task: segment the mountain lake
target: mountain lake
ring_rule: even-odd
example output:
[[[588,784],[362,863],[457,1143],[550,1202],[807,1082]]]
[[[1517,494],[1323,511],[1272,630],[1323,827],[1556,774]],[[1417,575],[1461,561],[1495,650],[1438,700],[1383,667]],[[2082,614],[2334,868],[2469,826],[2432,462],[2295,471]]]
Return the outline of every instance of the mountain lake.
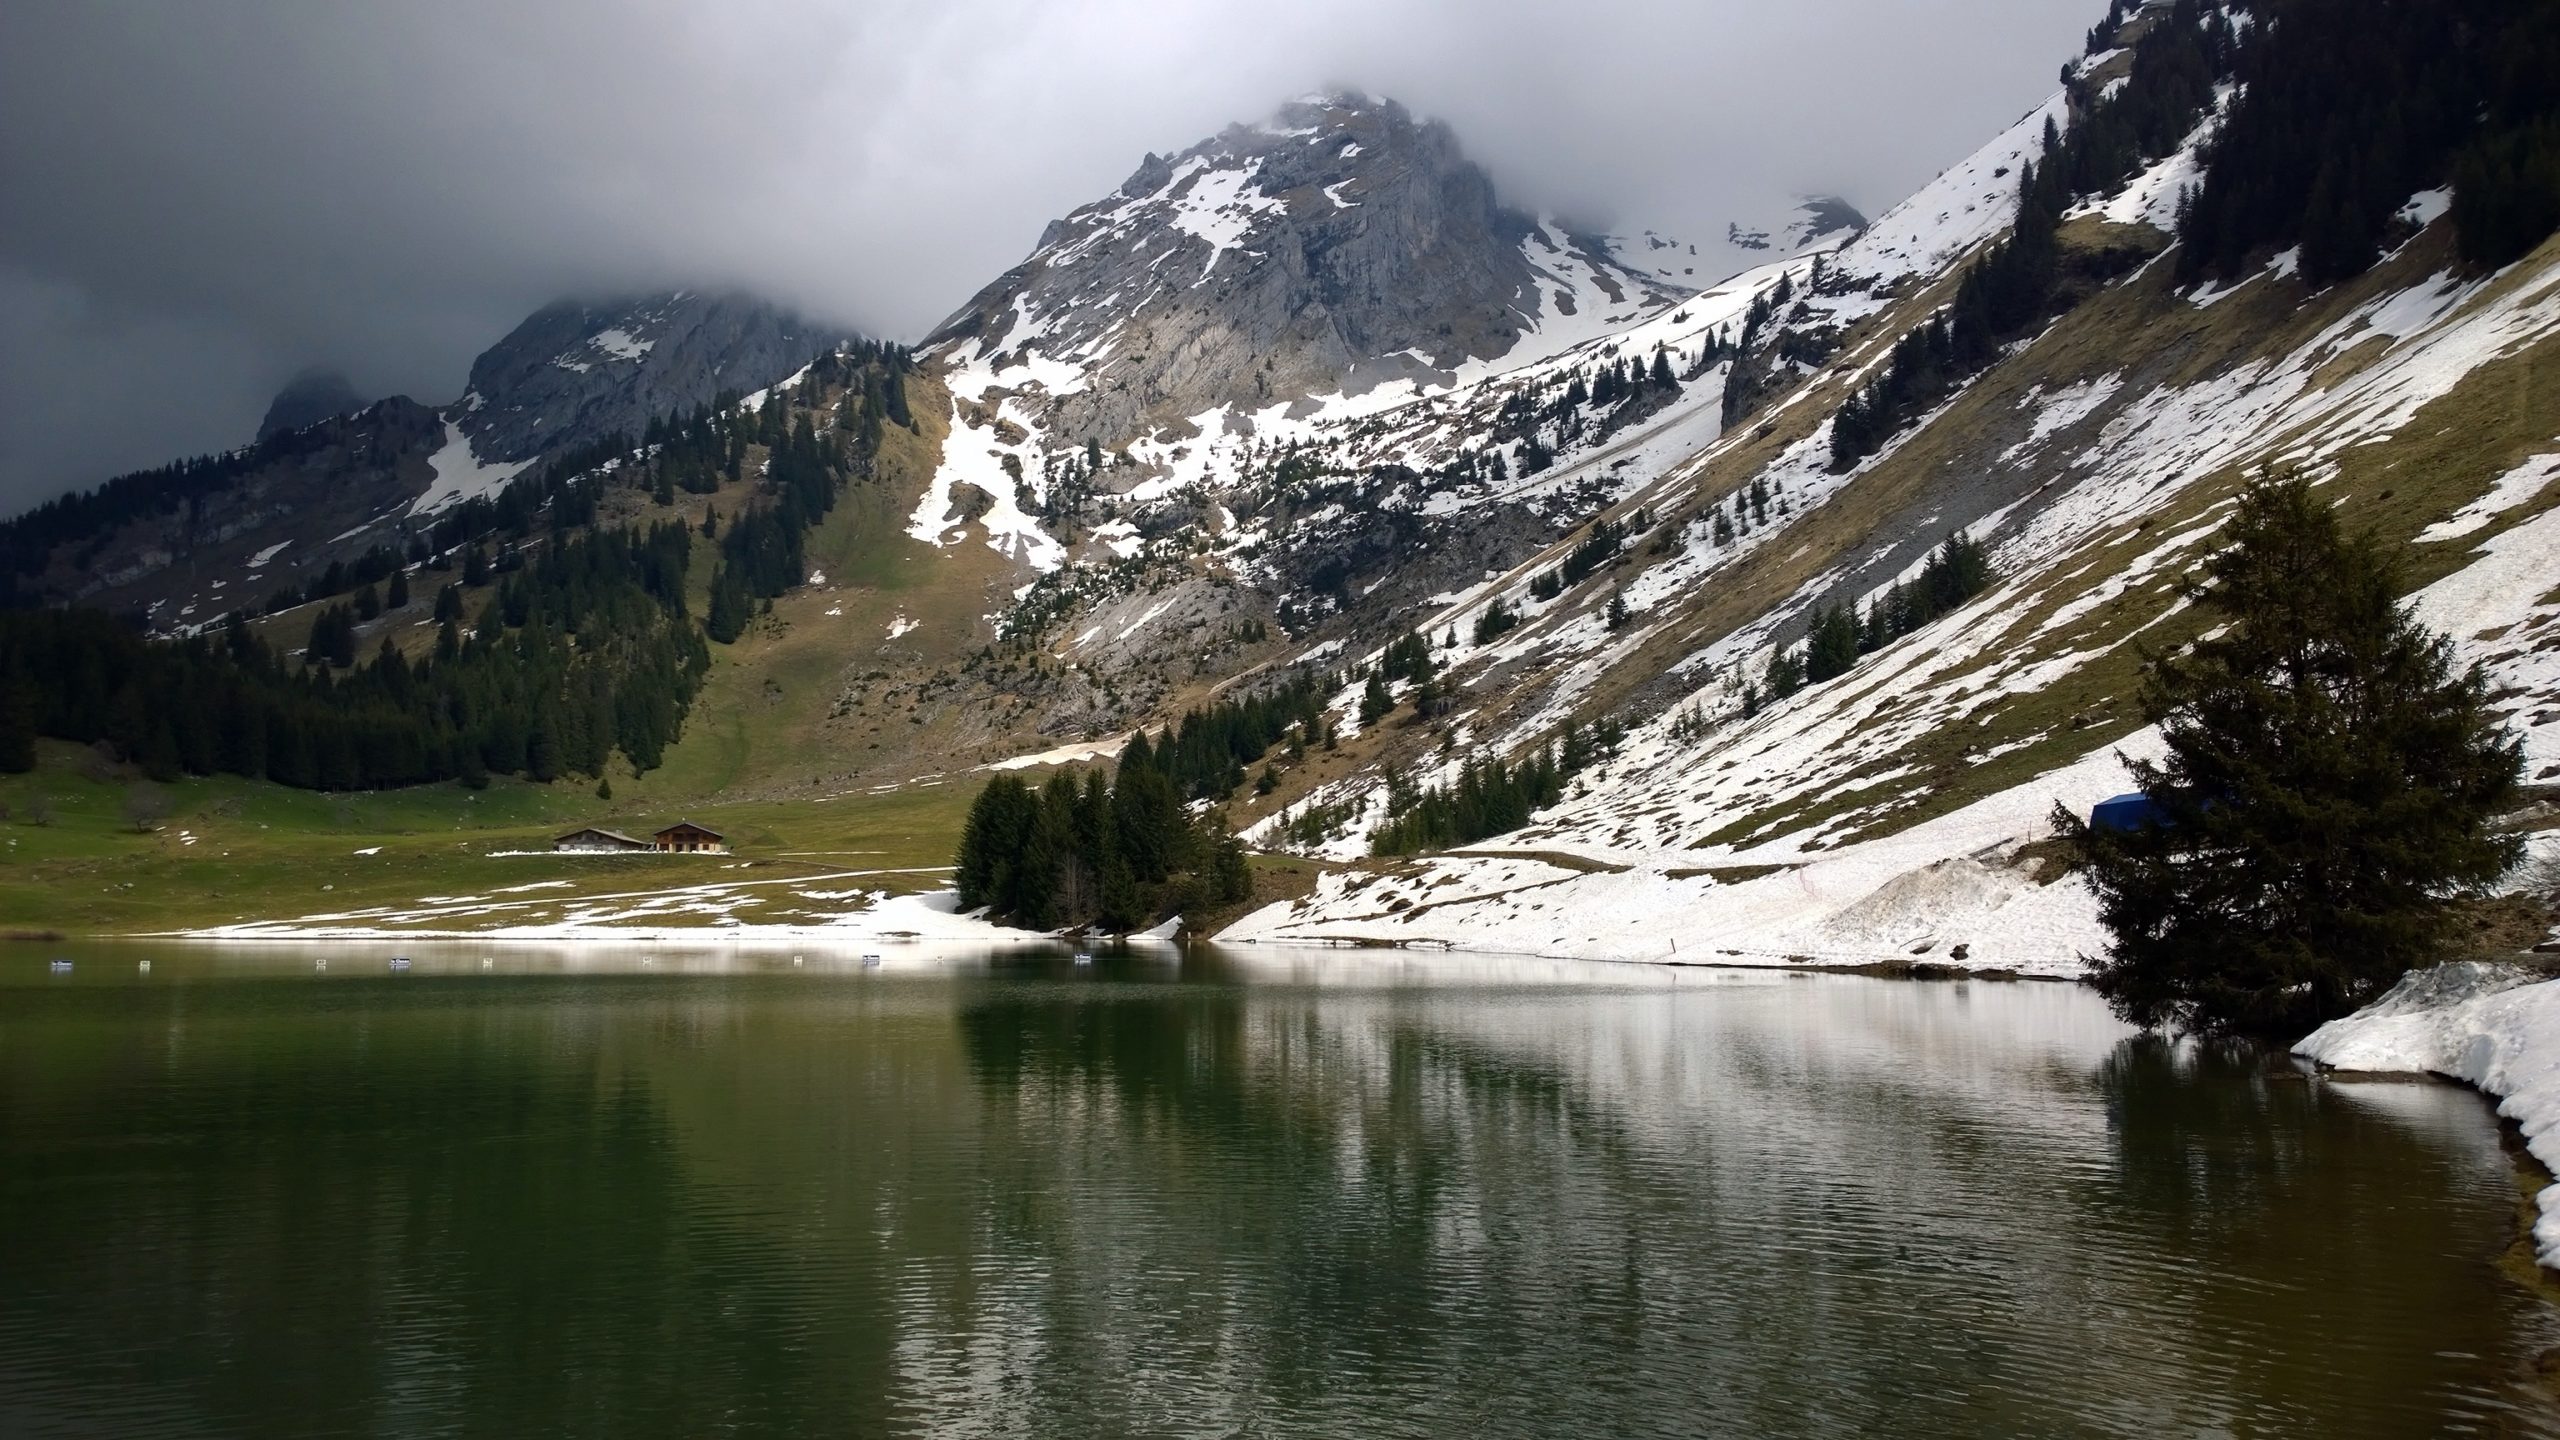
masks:
[[[621,947],[120,944],[0,947],[0,1432],[11,1436],[935,1435],[940,1436],[1967,1436],[2560,1434],[2560,1410],[2536,1370],[2560,1343],[2560,1317],[2517,1246],[2524,1190],[2489,1103],[2445,1083],[2325,1080],[2275,1053],[2138,1038],[2084,988],[1343,951],[1208,950],[1015,956]]]

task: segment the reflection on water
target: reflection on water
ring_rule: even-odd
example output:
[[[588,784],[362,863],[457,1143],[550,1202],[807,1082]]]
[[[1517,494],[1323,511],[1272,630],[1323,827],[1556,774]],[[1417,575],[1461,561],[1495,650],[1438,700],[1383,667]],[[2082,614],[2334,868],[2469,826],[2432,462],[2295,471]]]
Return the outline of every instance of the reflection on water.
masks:
[[[36,951],[0,955],[0,1434],[41,1434],[1964,1435],[2560,1433],[2528,1372],[2557,1334],[2549,1311],[2495,1268],[2514,1231],[2514,1188],[2485,1105],[2458,1089],[2318,1083],[2264,1058],[2132,1040],[2080,989],[1334,954],[1004,960],[901,950],[872,970],[845,954],[419,950],[403,975],[370,951],[159,951],[90,947],[59,977]]]

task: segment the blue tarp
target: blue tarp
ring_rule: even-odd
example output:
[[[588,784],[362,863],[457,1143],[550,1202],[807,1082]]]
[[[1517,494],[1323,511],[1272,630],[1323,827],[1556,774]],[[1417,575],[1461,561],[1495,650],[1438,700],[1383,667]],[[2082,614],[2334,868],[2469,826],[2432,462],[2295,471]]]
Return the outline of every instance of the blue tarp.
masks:
[[[2167,815],[2148,797],[2138,791],[2111,797],[2097,803],[2092,809],[2089,822],[2093,829],[2123,831],[2132,831],[2168,824]]]

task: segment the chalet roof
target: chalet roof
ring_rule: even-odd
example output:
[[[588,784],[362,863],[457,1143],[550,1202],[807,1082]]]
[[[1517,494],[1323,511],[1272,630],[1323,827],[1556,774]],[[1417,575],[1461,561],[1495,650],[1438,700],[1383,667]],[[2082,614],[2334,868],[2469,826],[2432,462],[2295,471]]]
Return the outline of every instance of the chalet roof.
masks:
[[[721,832],[688,820],[680,820],[653,833],[657,836],[664,836],[680,830],[688,830],[695,831],[714,839],[725,839]]]
[[[613,830],[590,826],[577,829],[556,837],[555,843],[587,835],[595,835],[635,846],[645,845],[647,842],[632,836]]]

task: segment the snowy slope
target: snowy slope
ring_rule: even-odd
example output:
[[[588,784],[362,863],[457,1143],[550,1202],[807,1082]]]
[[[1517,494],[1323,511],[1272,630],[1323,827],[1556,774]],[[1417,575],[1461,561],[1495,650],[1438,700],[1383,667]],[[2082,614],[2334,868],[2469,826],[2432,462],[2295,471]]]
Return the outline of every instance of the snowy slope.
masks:
[[[1425,417],[1417,402],[1442,401],[1454,413],[1492,376],[1627,337],[1628,327],[1673,310],[1690,289],[1607,239],[1504,209],[1443,127],[1417,122],[1392,103],[1331,93],[1294,102],[1264,126],[1237,126],[1171,159],[1150,156],[1119,192],[1054,223],[1036,252],[956,314],[927,346],[953,397],[943,465],[912,513],[909,533],[934,545],[961,541],[953,503],[970,486],[997,498],[978,536],[1021,564],[1047,571],[1073,558],[1032,512],[1049,506],[1056,471],[1098,440],[1116,460],[1099,489],[1139,507],[1193,487],[1235,485],[1285,446],[1324,446],[1338,463],[1377,463],[1447,449],[1456,422]],[[1427,445],[1363,442],[1381,424],[1431,433]],[[1647,251],[1677,246],[1648,236]]]
[[[2117,282],[2122,299],[2085,306],[1844,474],[1830,472],[1827,412],[1946,291],[1953,266],[2003,231],[2020,163],[2068,116],[2058,95],[1838,250],[1795,319],[1840,334],[1839,348],[1743,433],[1718,436],[1622,496],[1656,517],[1658,541],[1610,581],[1639,620],[1623,632],[1601,624],[1599,588],[1538,603],[1524,582],[1555,553],[1463,591],[1414,621],[1426,635],[1454,631],[1455,749],[1405,759],[1415,784],[1447,780],[1465,753],[1521,755],[1571,721],[1616,712],[1630,727],[1624,746],[1525,830],[1450,856],[1329,877],[1314,897],[1245,918],[1234,939],[1417,941],[1624,960],[1684,957],[1861,962],[1965,951],[1964,963],[2068,974],[2096,938],[2090,897],[2074,880],[2051,883],[2034,851],[2054,803],[2077,809],[2123,786],[2117,751],[2149,743],[2126,699],[2140,649],[2190,632],[2179,583],[2205,555],[2240,478],[2263,465],[2297,466],[2332,484],[2357,518],[2415,537],[2418,613],[2488,668],[2538,778],[2559,777],[2560,607],[2548,565],[2560,536],[2560,421],[2533,428],[2498,389],[2560,345],[2560,261],[2547,250],[2491,277],[2457,274],[2432,191],[2403,210],[2428,226],[2358,284],[2309,296],[2280,261],[2239,285],[2178,294],[2155,265]],[[1957,527],[1989,546],[2003,581],[1960,611],[1867,657],[1847,676],[1750,714],[1745,691],[1818,603],[1869,604]],[[1354,816],[1314,851],[1348,861],[1385,814],[1382,775],[1366,770],[1290,797],[1253,832],[1267,844],[1318,806]],[[2156,228],[2214,124],[2208,118],[2180,149],[2076,212]],[[1706,520],[1755,481],[1781,501],[1772,522],[1717,544]],[[2487,459],[2439,455],[2481,404],[2524,427]],[[1497,598],[1529,623],[1483,648],[1468,642],[1472,620]]]

